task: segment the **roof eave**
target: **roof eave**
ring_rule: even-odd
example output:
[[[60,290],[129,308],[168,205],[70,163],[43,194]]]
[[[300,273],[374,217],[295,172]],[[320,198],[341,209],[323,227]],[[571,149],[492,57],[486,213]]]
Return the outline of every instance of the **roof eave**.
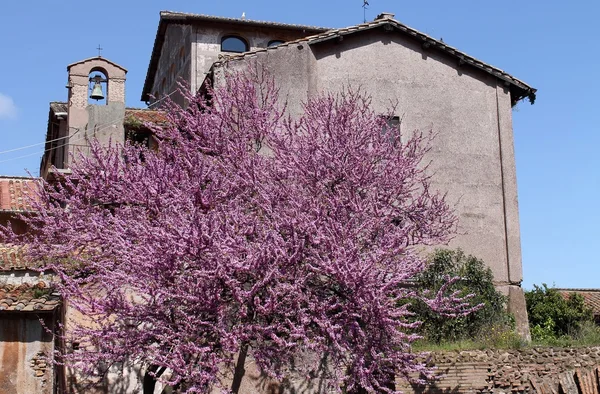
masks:
[[[395,28],[421,42],[428,48],[437,49],[458,59],[461,66],[468,65],[481,70],[496,77],[504,82],[510,89],[512,106],[523,99],[528,98],[531,104],[535,103],[537,89],[531,87],[524,82],[499,69],[473,57],[453,47],[449,46],[442,41],[438,40],[405,25],[400,22],[393,19],[383,19],[358,25],[350,28],[334,30],[327,36],[321,35],[307,38],[308,44],[311,45],[317,44],[334,39],[339,37],[382,27],[386,25]]]

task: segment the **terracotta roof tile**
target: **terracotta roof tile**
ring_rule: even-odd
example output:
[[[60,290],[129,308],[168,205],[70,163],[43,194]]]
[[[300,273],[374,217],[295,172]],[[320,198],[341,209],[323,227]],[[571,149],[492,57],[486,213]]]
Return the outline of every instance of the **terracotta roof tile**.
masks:
[[[7,285],[0,286],[0,312],[50,312],[57,308],[60,304],[60,295],[42,281],[35,284]]]
[[[39,187],[39,183],[37,179],[33,178],[15,177],[0,177],[0,211],[22,212],[33,211],[32,202],[37,199],[37,195],[35,192],[35,188]]]
[[[125,109],[125,119],[124,123],[127,124],[128,122],[139,123],[148,123],[163,124],[167,122],[166,115],[161,111],[146,109],[130,108]]]
[[[594,315],[600,315],[600,289],[556,289],[563,297],[567,298],[570,294],[575,293],[581,295],[584,299],[584,304],[592,310]]]
[[[21,249],[12,246],[0,245],[0,271],[11,270],[15,270],[26,269],[30,264],[26,261],[24,257]]]

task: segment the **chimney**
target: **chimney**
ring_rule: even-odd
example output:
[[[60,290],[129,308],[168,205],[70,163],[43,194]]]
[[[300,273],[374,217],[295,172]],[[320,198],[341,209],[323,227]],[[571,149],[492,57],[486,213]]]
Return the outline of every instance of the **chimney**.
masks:
[[[375,19],[375,20],[392,19],[394,18],[395,14],[387,12],[382,12],[384,13],[380,13]]]

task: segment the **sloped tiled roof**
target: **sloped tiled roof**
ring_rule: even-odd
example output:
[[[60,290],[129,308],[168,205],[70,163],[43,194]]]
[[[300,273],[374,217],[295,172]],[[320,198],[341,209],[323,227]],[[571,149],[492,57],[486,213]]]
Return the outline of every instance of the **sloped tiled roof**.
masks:
[[[35,190],[35,188],[39,187],[38,179],[25,177],[6,177],[0,176],[0,212],[4,211],[15,212],[25,212],[33,210],[32,203],[37,197]]]
[[[43,282],[39,282],[35,284],[7,285],[0,286],[0,312],[51,312],[55,309],[60,306],[60,295],[50,288]]]
[[[238,54],[228,55],[220,55],[221,60],[214,63],[213,67],[218,66],[223,63],[234,60],[238,60],[250,57],[262,52],[273,51],[286,46],[293,45],[305,42],[309,45],[312,45],[348,35],[366,31],[377,28],[384,27],[394,30],[414,38],[422,43],[423,48],[441,51],[456,58],[459,66],[471,66],[490,74],[504,81],[511,86],[511,93],[513,93],[513,103],[522,99],[528,97],[532,103],[535,99],[535,94],[537,90],[502,70],[475,58],[449,45],[426,34],[405,25],[396,20],[389,18],[381,18],[373,21],[344,28],[329,30],[321,33],[267,48],[263,48]]]
[[[167,27],[171,24],[196,25],[206,23],[221,23],[229,25],[244,26],[259,28],[266,28],[290,31],[295,31],[307,36],[313,34],[329,30],[330,28],[295,24],[290,24],[246,19],[221,17],[199,14],[186,13],[167,11],[161,11],[159,23],[144,85],[141,100],[147,102],[153,85],[158,64],[165,38]]]
[[[9,245],[0,245],[0,271],[22,270],[30,268],[38,268],[39,264],[33,264],[25,259],[22,249]]]
[[[126,108],[125,113],[125,123],[132,121],[142,123],[146,123],[163,124],[167,122],[167,119],[164,112],[155,110],[148,109],[130,108]]]
[[[60,113],[64,113],[68,111],[68,104],[65,102],[50,102],[50,109],[55,113],[53,114]]]
[[[587,307],[591,309],[594,315],[600,315],[600,289],[564,289],[560,288],[555,290],[557,290],[559,294],[566,298],[570,296],[570,294],[575,293],[580,295],[584,298],[584,302]]]

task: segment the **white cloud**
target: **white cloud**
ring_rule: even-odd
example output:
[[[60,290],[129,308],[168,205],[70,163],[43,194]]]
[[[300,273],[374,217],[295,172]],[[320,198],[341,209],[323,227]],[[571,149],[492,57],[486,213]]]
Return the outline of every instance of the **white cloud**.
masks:
[[[12,119],[16,117],[17,113],[17,108],[14,103],[13,99],[11,97],[4,94],[0,93],[0,119]]]

